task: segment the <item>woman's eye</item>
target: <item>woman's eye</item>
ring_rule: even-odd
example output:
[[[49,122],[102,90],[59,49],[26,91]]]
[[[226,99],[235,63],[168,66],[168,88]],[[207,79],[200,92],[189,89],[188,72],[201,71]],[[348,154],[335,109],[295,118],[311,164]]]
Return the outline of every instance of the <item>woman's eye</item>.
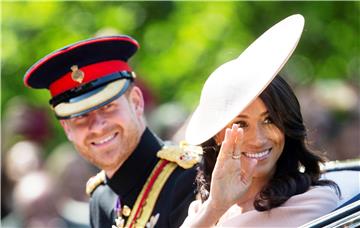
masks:
[[[244,128],[248,126],[246,122],[244,121],[238,121],[237,120],[236,125],[237,123],[240,128]]]
[[[273,122],[270,117],[267,117],[264,121],[265,124],[272,124]]]

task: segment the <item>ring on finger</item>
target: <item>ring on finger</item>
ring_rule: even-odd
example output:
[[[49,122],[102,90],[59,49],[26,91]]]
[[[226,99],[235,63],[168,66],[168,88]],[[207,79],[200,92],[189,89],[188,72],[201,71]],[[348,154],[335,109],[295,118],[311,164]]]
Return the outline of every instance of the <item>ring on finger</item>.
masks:
[[[241,158],[241,154],[237,154],[233,153],[232,155],[232,159],[236,160]]]

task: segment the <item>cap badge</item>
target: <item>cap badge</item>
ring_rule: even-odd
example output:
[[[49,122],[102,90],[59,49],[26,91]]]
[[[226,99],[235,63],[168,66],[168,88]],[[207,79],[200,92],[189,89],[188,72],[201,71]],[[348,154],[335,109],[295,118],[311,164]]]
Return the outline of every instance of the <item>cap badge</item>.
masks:
[[[73,65],[71,68],[72,72],[71,74],[71,78],[75,81],[81,84],[83,80],[85,75],[84,76],[84,72],[79,69],[77,65]]]

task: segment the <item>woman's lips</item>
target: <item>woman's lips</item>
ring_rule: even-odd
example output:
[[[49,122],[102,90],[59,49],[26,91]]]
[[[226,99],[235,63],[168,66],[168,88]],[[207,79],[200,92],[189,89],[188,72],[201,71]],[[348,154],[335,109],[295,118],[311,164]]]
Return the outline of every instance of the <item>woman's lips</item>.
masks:
[[[271,152],[272,148],[266,150],[265,151],[257,152],[242,152],[243,155],[249,158],[260,160],[262,160],[268,157],[268,156]]]

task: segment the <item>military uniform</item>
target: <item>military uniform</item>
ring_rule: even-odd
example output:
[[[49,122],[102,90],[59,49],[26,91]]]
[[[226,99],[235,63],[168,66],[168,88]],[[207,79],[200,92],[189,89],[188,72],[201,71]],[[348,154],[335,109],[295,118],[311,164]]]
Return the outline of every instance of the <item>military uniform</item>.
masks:
[[[105,176],[105,171],[103,171],[90,180],[87,185],[87,191],[91,196],[91,226],[96,227],[110,227],[114,224],[118,227],[178,227],[182,222],[187,214],[187,208],[195,196],[195,173],[194,164],[201,159],[187,147],[164,147],[163,143],[148,129],[145,129],[140,142],[130,156],[110,179]],[[135,75],[128,63],[128,59],[140,48],[138,42],[129,36],[106,36],[81,41],[58,50],[46,56],[33,65],[25,74],[24,82],[28,87],[40,89],[45,88],[49,90],[52,97],[49,102],[57,118],[65,121],[69,119],[90,116],[92,111],[98,110],[122,96],[128,89],[135,79]],[[104,134],[97,139],[97,144],[111,143],[115,144],[118,133],[111,132],[112,139],[102,125]],[[80,124],[80,130],[84,130],[85,134],[95,134],[88,129],[89,125],[84,126]],[[89,149],[89,145],[80,140],[76,143],[82,143]],[[79,127],[76,123],[73,128]]]
[[[148,129],[146,129],[137,148],[114,175],[111,179],[106,178],[104,182],[98,186],[92,193],[90,202],[91,224],[92,227],[110,227],[115,224],[116,215],[115,206],[119,196],[122,207],[126,206],[132,209],[138,196],[151,172],[159,160],[156,154],[163,146],[163,142],[158,138]],[[179,227],[187,215],[187,209],[189,205],[195,198],[195,190],[196,188],[195,181],[196,170],[193,168],[187,169],[177,166],[165,183],[158,197],[151,216],[155,216],[159,214],[155,227]],[[125,220],[129,217],[123,216]]]

